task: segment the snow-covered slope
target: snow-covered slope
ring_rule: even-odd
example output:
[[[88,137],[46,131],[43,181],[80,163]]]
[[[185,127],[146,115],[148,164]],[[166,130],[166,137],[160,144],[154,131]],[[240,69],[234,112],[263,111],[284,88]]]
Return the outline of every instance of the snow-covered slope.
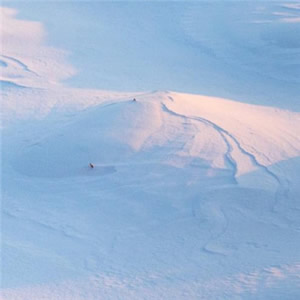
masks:
[[[4,42],[1,60],[2,100],[2,260],[2,300],[25,300],[164,299],[284,299],[295,300],[300,297],[300,205],[299,201],[300,189],[300,115],[295,108],[295,99],[291,99],[291,110],[285,110],[272,106],[254,105],[222,98],[167,91],[139,92],[123,92],[83,89],[67,87],[60,81],[75,72],[72,66],[65,63],[64,52],[44,45],[44,27],[39,23],[16,20],[12,9],[3,9],[2,14],[10,26],[1,28]],[[93,170],[89,166],[90,162],[94,164]]]
[[[187,1],[54,1],[37,1],[23,0],[6,4],[21,9],[18,18],[41,21],[47,32],[47,36],[53,53],[53,46],[64,49],[68,54],[68,59],[77,70],[76,76],[66,77],[66,71],[71,72],[70,67],[62,69],[60,74],[65,84],[78,87],[124,91],[168,90],[222,97],[254,104],[272,106],[299,111],[299,63],[300,59],[299,46],[300,31],[299,26],[300,11],[296,3],[293,5],[287,1],[276,2],[272,1]],[[58,63],[48,58],[42,62],[49,67],[55,67]],[[20,23],[17,30],[23,30]],[[50,52],[43,49],[43,55]],[[28,54],[32,61],[34,56]]]

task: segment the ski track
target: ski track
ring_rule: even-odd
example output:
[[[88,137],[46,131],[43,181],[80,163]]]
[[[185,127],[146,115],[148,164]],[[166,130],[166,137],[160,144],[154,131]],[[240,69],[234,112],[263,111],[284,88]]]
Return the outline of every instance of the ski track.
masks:
[[[228,141],[226,138],[225,134],[222,131],[218,130],[217,131],[220,136],[225,143],[227,147],[227,151],[225,154],[225,156],[226,160],[231,167],[232,169],[232,175],[235,182],[236,184],[237,182],[236,178],[237,170],[237,165],[231,154],[233,150],[232,146]],[[216,129],[211,123],[210,121],[204,119],[200,120],[196,118],[190,117],[183,115],[182,115],[171,110],[164,104],[162,104],[163,108],[163,110],[175,116],[182,118],[186,121],[190,119],[191,120],[201,121],[203,123],[210,126],[215,129]]]
[[[216,207],[214,202],[214,206],[209,208],[210,212],[210,215],[214,216],[218,223],[221,221],[221,226],[220,224],[221,229],[217,229],[218,233],[212,233],[211,237],[202,247],[203,252],[213,255],[220,255],[225,256],[222,252],[215,251],[211,249],[209,249],[209,245],[214,242],[221,238],[226,232],[229,224],[229,221],[223,209],[219,206],[221,206],[219,203]],[[233,149],[231,145],[226,138],[223,132],[218,131],[222,139],[225,143],[227,147],[227,150],[225,154],[226,159],[229,163],[232,168],[232,175],[234,180],[234,184],[238,184],[235,177],[237,172],[237,165],[234,159],[232,158],[231,153]],[[162,107],[164,111],[174,116],[181,118],[186,122],[190,119],[200,121],[172,111],[162,102]],[[199,202],[196,197],[192,204],[192,215],[197,219],[196,208],[196,202]],[[201,122],[211,126],[210,122]],[[210,203],[207,204],[210,206]]]
[[[273,204],[272,205],[272,212],[275,212],[276,205],[278,204],[280,199],[285,193],[285,189],[281,180],[275,173],[271,171],[264,165],[258,162],[258,161],[254,155],[243,148],[238,140],[230,133],[216,124],[209,120],[205,119],[201,117],[191,117],[192,119],[201,121],[206,122],[212,126],[214,128],[221,134],[223,134],[226,141],[229,137],[233,141],[241,152],[245,155],[249,157],[253,165],[262,170],[266,173],[277,182],[277,189],[275,193],[275,199]]]
[[[189,117],[176,113],[171,110],[164,104],[163,105],[164,109],[175,115],[183,117],[192,119],[209,125],[217,131],[221,135],[223,139],[226,143],[229,149],[226,155],[227,159],[231,164],[234,168],[234,173],[237,174],[237,164],[234,160],[230,154],[232,151],[232,147],[228,139],[230,138],[236,145],[241,152],[245,155],[249,157],[253,165],[257,167],[258,169],[262,170],[266,173],[277,182],[277,189],[275,193],[275,199],[272,205],[272,212],[276,212],[276,206],[278,205],[281,198],[288,194],[288,186],[289,186],[288,182],[284,183],[282,179],[263,164],[259,163],[255,155],[251,153],[243,148],[238,140],[229,132],[215,123],[209,120],[202,117],[197,117],[189,116]]]
[[[210,248],[211,244],[217,241],[226,233],[229,226],[229,221],[224,210],[222,208],[220,204],[217,206],[209,208],[212,210],[210,211],[215,211],[216,219],[218,219],[219,222],[221,217],[222,218],[221,227],[222,227],[216,234],[212,234],[210,239],[203,245],[202,250],[207,253],[209,254],[216,255],[220,255],[224,256],[227,254],[220,252],[222,251],[218,251],[211,249]],[[217,208],[217,212],[216,210]]]
[[[182,118],[186,121],[188,119],[198,121],[210,126],[217,131],[225,143],[227,147],[227,151],[225,154],[226,160],[232,168],[232,172],[234,180],[236,185],[239,185],[236,177],[238,169],[238,163],[233,159],[232,154],[233,148],[231,142],[233,142],[238,148],[241,153],[247,156],[255,167],[263,171],[277,183],[277,188],[274,197],[274,201],[271,205],[271,212],[276,214],[276,207],[279,203],[281,199],[288,196],[289,188],[289,184],[287,180],[282,179],[263,164],[259,163],[255,155],[251,153],[243,148],[238,140],[229,132],[215,123],[209,120],[202,117],[186,116],[173,111],[167,107],[166,103],[162,103],[163,110],[175,116]],[[226,233],[229,223],[226,213],[222,209],[218,204],[219,213],[223,214],[222,228],[216,235],[203,246],[203,250],[208,253],[212,254],[216,254],[225,255],[222,253],[216,252],[209,249],[210,244],[216,241],[222,237]],[[193,209],[193,215],[196,216],[195,208],[197,199],[194,200],[192,211]],[[212,215],[216,214],[212,211],[211,211]],[[218,221],[220,221],[220,216],[218,216]]]

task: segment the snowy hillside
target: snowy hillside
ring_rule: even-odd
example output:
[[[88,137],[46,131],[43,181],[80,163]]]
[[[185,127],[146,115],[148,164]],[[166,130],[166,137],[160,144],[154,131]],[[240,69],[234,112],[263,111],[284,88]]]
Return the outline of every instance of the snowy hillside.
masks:
[[[240,4],[222,13],[220,4],[201,4],[207,19],[195,24],[200,8],[197,3],[185,4],[182,17],[183,27],[172,27],[174,20],[166,12],[168,8],[178,17],[182,3],[139,3],[91,5],[81,21],[71,20],[58,37],[63,45],[64,30],[78,27],[78,37],[82,34],[82,26],[87,22],[83,32],[91,40],[86,31],[95,24],[105,32],[104,50],[83,59],[85,51],[94,51],[75,39],[75,35],[64,44],[70,53],[53,46],[46,38],[47,29],[56,31],[63,15],[78,13],[86,4],[37,4],[30,14],[21,2],[7,5],[19,7],[20,13],[36,15],[36,19],[19,19],[14,8],[1,8],[2,23],[1,34],[3,44],[0,61],[2,105],[2,233],[1,300],[93,300],[138,299],[271,300],[275,299],[300,300],[300,158],[299,67],[299,45],[294,36],[299,29],[299,3],[285,3],[257,5],[255,11],[271,18],[277,26],[268,29],[274,43],[263,45],[259,39],[267,30],[262,21],[236,29],[228,19],[235,11],[244,12],[251,4]],[[198,39],[197,26],[201,26],[203,33],[200,44],[206,44],[199,58],[189,56],[192,48],[182,46]],[[137,29],[121,15],[131,10],[142,12],[137,18],[147,20]],[[127,43],[126,36],[133,37],[133,53],[111,63]],[[145,42],[164,40],[157,46],[165,49],[154,54],[145,50]],[[55,25],[48,24],[45,8],[49,9],[50,16],[56,11]],[[220,37],[222,24],[237,36]],[[277,63],[272,63],[271,57],[258,55],[262,48],[270,50]],[[133,72],[145,75],[133,79],[126,63],[134,61]],[[245,39],[243,31],[252,34],[245,48],[236,45]],[[281,34],[287,22],[294,31],[284,38]],[[148,55],[149,74],[141,63],[143,55]],[[201,84],[188,80],[203,71]],[[99,9],[99,24],[91,12],[92,7]],[[97,73],[98,55],[100,61],[106,57],[107,61]],[[111,15],[119,15],[118,23],[108,22]],[[108,42],[113,41],[125,42],[114,49]],[[167,78],[173,61],[175,77]],[[123,21],[126,35],[118,31]],[[258,65],[263,65],[257,78],[255,72]],[[148,19],[154,11],[157,23]],[[181,67],[183,56],[187,57],[187,65]],[[75,68],[71,62],[75,55],[78,63]],[[44,17],[46,26],[35,20]],[[139,46],[134,43],[140,43],[141,58],[136,52]],[[293,67],[286,73],[282,70],[288,65]],[[212,21],[212,15],[225,18]],[[149,40],[142,34],[147,28]],[[146,13],[144,5],[149,6],[150,14]],[[265,94],[259,95],[265,85]],[[197,42],[193,51],[199,50]],[[82,73],[89,74],[84,80]],[[180,69],[182,76],[176,77]]]

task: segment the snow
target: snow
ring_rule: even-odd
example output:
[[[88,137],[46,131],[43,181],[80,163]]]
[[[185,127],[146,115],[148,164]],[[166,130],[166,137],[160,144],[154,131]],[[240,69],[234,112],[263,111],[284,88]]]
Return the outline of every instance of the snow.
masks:
[[[299,2],[261,3],[237,3],[227,9],[226,2],[209,3],[125,2],[119,3],[63,2],[8,2],[1,9],[1,95],[2,183],[1,300],[178,299],[246,299],[300,299],[300,180],[299,45],[297,41]],[[64,26],[63,18],[70,21]]]

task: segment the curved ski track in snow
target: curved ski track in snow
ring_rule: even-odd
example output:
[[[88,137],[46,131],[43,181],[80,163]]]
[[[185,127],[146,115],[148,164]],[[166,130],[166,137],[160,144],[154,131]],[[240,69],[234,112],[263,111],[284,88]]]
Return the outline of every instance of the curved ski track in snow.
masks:
[[[233,168],[234,179],[236,180],[237,168],[238,163],[234,159],[231,155],[232,149],[232,143],[234,143],[242,153],[249,157],[253,164],[253,165],[262,170],[266,173],[273,179],[277,182],[278,187],[277,188],[274,202],[272,206],[272,210],[275,211],[276,207],[282,197],[283,198],[287,193],[288,191],[288,184],[283,181],[280,177],[273,172],[266,166],[258,162],[258,161],[254,154],[251,153],[243,148],[238,140],[229,132],[215,123],[209,120],[199,116],[195,117],[196,116],[191,116],[181,115],[169,109],[167,105],[163,104],[164,110],[183,118],[195,120],[207,124],[216,130],[220,135],[228,147],[228,151],[225,155],[228,161]]]
[[[212,121],[204,118],[200,116],[191,116],[183,115],[173,111],[168,108],[167,104],[162,103],[163,110],[175,116],[182,118],[186,120],[195,120],[203,123],[209,126],[215,130],[223,139],[227,146],[227,151],[224,155],[232,169],[235,184],[239,184],[236,177],[237,173],[238,162],[232,157],[231,153],[233,148],[234,143],[242,153],[249,157],[253,165],[259,169],[263,171],[269,176],[277,182],[277,188],[275,194],[274,201],[271,206],[271,211],[274,212],[276,211],[276,206],[282,198],[284,200],[287,195],[289,190],[288,185],[285,184],[286,181],[283,180],[266,166],[258,162],[254,154],[251,153],[243,148],[238,140],[229,132]],[[221,207],[218,207],[219,212],[215,220],[216,222],[220,222],[220,214],[222,215],[221,220],[224,219],[222,227],[217,234],[210,239],[202,248],[209,253],[218,254],[218,252],[209,250],[209,243],[216,241],[223,236],[226,232],[228,225],[229,221]],[[213,205],[211,211],[211,216],[215,215],[214,211],[217,207]]]

